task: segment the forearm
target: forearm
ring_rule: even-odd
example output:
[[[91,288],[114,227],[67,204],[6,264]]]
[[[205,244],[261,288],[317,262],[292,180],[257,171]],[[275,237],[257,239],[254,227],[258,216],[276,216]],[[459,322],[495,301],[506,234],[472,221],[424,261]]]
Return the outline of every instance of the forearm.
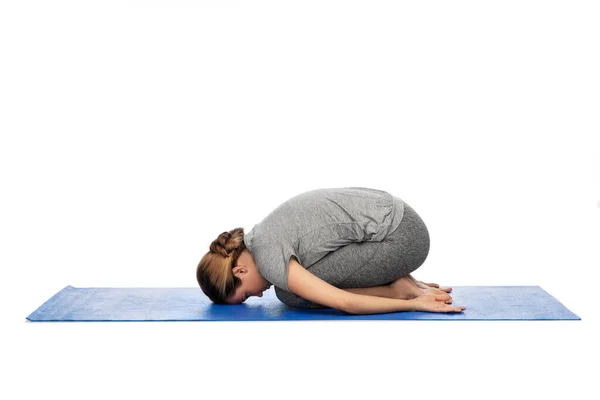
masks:
[[[367,295],[357,294],[353,293],[347,297],[345,306],[343,310],[344,311],[351,314],[368,314],[387,313],[407,311],[415,311],[415,304],[413,300],[406,300]]]
[[[382,285],[380,286],[369,287],[359,288],[344,288],[345,291],[357,294],[375,296],[381,297],[394,298],[392,291],[389,285]]]

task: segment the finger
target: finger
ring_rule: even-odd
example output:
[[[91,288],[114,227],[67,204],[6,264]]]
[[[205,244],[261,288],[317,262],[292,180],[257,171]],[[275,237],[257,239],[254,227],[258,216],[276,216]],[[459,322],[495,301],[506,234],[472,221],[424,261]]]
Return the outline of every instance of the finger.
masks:
[[[429,283],[421,282],[428,286],[432,287],[439,288],[439,285],[436,283]]]
[[[452,288],[450,287],[439,287],[439,290],[441,290],[448,293],[452,291]]]

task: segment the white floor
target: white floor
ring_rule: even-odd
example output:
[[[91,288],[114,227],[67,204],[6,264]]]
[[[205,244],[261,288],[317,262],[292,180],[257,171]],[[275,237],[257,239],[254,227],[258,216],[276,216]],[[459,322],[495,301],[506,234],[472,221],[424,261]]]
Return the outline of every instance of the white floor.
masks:
[[[146,398],[197,398],[201,396],[225,396],[261,399],[278,396],[294,399],[337,396],[353,399],[416,396],[451,399],[564,398],[595,399],[599,330],[593,297],[584,290],[569,293],[567,306],[581,317],[582,321],[457,321],[325,321],[118,323],[27,323],[23,321],[26,309],[11,308],[5,317],[13,320],[2,345],[4,371],[3,398],[15,398],[13,393],[21,393],[24,398],[42,397],[67,399]]]

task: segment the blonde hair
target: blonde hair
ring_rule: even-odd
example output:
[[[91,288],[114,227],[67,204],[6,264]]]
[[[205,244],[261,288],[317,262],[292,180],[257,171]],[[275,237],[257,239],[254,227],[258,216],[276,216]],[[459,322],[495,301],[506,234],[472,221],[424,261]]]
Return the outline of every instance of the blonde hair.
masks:
[[[241,284],[241,280],[233,275],[232,269],[236,265],[238,257],[246,248],[244,241],[244,228],[236,228],[228,232],[221,233],[209,246],[209,251],[202,258],[197,266],[196,277],[202,291],[208,296],[210,300],[217,304],[227,304],[226,299],[233,295],[237,287]]]

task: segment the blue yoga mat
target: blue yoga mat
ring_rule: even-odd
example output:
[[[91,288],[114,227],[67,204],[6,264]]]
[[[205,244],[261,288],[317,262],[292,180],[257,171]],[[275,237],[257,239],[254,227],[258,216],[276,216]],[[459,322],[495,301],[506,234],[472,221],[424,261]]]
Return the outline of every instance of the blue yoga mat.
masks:
[[[466,306],[466,310],[461,313],[404,312],[358,315],[349,314],[330,308],[317,308],[307,309],[288,307],[276,298],[274,289],[265,291],[262,298],[252,297],[240,305],[218,305],[211,302],[199,288],[77,288],[69,285],[62,289],[26,318],[31,322],[52,321],[249,321],[272,320],[344,320],[348,319],[373,320],[581,320],[577,316],[539,286],[455,286],[452,292],[453,304]]]

